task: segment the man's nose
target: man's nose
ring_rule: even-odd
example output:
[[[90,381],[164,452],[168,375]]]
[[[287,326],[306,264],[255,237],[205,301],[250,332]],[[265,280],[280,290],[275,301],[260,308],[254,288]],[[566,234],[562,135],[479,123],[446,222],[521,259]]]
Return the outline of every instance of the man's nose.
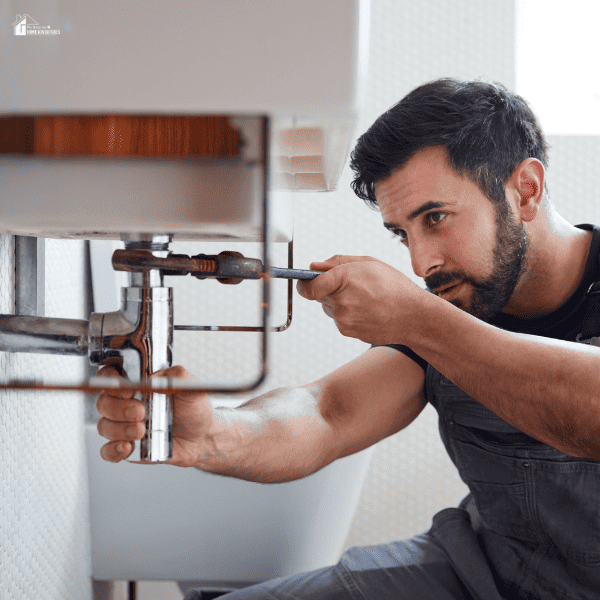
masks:
[[[425,278],[433,274],[439,268],[443,266],[444,262],[444,258],[442,254],[439,250],[438,244],[433,241],[423,240],[411,240],[409,249],[411,258],[411,262],[413,271],[418,277]]]

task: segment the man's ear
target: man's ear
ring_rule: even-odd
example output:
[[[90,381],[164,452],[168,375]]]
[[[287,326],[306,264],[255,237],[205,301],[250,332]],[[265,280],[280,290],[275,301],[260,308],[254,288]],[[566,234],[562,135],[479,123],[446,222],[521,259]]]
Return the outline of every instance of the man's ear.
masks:
[[[545,171],[543,164],[537,159],[533,158],[527,158],[518,165],[513,172],[510,178],[510,183],[515,192],[514,196],[516,213],[523,222],[530,222],[537,216],[543,200]]]

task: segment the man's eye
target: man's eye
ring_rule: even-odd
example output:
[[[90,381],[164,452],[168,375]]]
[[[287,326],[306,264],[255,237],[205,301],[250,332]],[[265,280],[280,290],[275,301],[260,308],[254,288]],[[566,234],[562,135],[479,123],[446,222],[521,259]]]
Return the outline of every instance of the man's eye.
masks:
[[[427,214],[427,219],[430,225],[436,225],[440,223],[447,215],[447,213],[443,212],[432,212]]]
[[[395,229],[395,230],[391,232],[393,238],[401,243],[405,243],[407,240],[407,235],[405,231],[401,229]]]

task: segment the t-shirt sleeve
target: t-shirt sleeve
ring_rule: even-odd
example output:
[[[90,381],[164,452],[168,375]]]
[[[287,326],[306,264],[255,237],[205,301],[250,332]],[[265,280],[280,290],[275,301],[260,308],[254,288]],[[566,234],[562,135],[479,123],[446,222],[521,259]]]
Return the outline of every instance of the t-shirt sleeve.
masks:
[[[401,352],[410,358],[423,368],[426,373],[428,364],[424,359],[417,354],[410,348],[407,346],[399,344],[386,344],[384,345],[372,345],[371,348],[380,347],[388,347],[392,348]]]

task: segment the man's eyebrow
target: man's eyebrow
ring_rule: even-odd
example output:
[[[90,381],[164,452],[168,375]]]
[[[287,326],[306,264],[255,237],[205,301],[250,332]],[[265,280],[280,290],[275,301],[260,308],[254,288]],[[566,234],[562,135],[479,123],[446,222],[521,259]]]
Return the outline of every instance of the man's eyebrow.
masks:
[[[408,220],[411,221],[423,213],[429,210],[437,208],[441,208],[446,207],[448,203],[444,202],[440,202],[428,201],[423,204],[416,209],[408,215]],[[384,227],[393,232],[394,232],[400,229],[397,224],[392,223],[388,222],[383,222]]]
[[[383,224],[385,228],[386,228],[394,233],[396,233],[400,228],[396,225],[392,223],[386,222],[383,223]]]
[[[429,210],[436,208],[441,208],[447,205],[447,203],[438,201],[439,202],[429,201],[420,206],[415,210],[408,216],[408,220],[411,221],[413,220],[421,214]]]

